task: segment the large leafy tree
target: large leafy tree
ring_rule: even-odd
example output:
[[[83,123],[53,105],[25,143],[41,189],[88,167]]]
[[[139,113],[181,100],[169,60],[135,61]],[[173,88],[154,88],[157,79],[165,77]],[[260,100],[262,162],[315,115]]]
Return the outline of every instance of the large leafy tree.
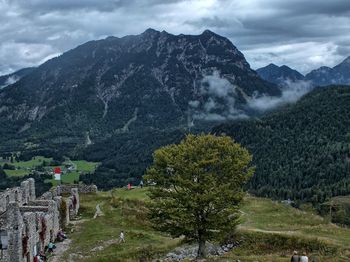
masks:
[[[254,170],[250,165],[252,158],[248,151],[228,137],[224,136],[217,137],[212,135],[189,135],[179,144],[166,146],[155,151],[153,164],[147,171],[146,180],[154,185],[150,190],[150,218],[155,228],[161,231],[170,233],[174,237],[184,236],[190,240],[196,240],[199,246],[198,251],[198,257],[205,257],[205,244],[207,240],[220,239],[232,231],[239,222],[238,207],[244,194],[242,187],[252,175]]]

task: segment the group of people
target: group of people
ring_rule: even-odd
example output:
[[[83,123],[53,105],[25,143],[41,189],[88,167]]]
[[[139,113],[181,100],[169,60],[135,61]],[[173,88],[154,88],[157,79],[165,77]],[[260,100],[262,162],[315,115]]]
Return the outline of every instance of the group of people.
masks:
[[[305,251],[304,253],[303,251],[302,255],[299,255],[297,251],[294,251],[292,256],[291,258],[291,262],[309,262],[309,259]],[[311,262],[316,262],[315,258],[313,258]]]
[[[134,189],[133,188],[131,183],[128,183],[126,187],[127,187],[128,190]],[[141,180],[139,184],[139,187],[142,189],[144,185],[144,182]]]
[[[44,251],[40,251],[34,258],[34,262],[46,262],[47,260],[47,259],[46,255]],[[50,253],[53,253],[56,246],[51,239],[50,241],[46,247],[45,250]],[[67,237],[63,230],[61,229],[60,229],[57,234],[57,238],[55,238],[59,241],[62,241],[66,239]]]

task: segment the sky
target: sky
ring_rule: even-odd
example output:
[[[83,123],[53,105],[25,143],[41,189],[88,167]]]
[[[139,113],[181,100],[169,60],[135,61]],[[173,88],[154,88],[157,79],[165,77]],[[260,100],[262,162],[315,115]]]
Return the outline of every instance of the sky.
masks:
[[[253,69],[272,63],[279,65],[285,64],[301,72],[306,73],[321,66],[334,66],[350,55],[350,0],[160,0],[0,0],[0,75],[12,72],[24,67],[36,66],[51,58],[90,40],[101,39],[111,35],[119,37],[132,34],[138,34],[150,28],[175,34],[199,34],[207,28],[230,39],[243,53]]]

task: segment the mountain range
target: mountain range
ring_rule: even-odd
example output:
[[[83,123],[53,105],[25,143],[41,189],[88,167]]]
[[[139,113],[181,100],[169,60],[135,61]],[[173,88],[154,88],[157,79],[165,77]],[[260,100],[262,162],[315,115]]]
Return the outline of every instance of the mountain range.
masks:
[[[290,82],[304,81],[305,77],[300,73],[298,71],[294,70],[289,67],[285,65],[281,66],[277,66],[277,65],[271,63],[265,67],[257,69],[256,71],[259,75],[262,78],[268,81],[284,87]]]
[[[152,152],[160,146],[178,142],[189,132],[206,132],[225,133],[236,139],[252,152],[257,169],[256,174],[249,186],[252,193],[282,199],[291,198],[297,201],[325,201],[329,196],[350,193],[347,177],[350,156],[348,136],[349,118],[349,88],[342,85],[309,91],[306,85],[299,85],[298,89],[292,89],[290,83],[327,83],[315,73],[304,76],[286,66],[279,67],[272,64],[256,71],[252,70],[242,53],[226,38],[207,30],[199,35],[176,35],[149,29],[139,35],[132,35],[119,38],[113,37],[85,43],[37,67],[15,73],[13,81],[9,81],[11,74],[2,78],[6,86],[0,90],[0,154],[19,151],[24,159],[37,155],[56,157],[68,156],[72,159],[84,159],[101,163],[94,173],[80,177],[85,183],[95,183],[101,190],[138,182],[152,160]],[[339,83],[348,80],[349,58],[341,64],[329,70]],[[302,96],[301,100],[294,104]]]
[[[350,56],[343,61],[337,65],[332,68],[325,66],[323,66],[308,73],[305,76],[293,69],[285,65],[279,66],[274,64],[270,64],[264,67],[260,68],[256,70],[260,77],[270,82],[278,85],[284,87],[292,83],[303,81],[310,83],[310,85],[315,86],[339,85],[350,84]]]
[[[227,39],[208,30],[199,35],[176,35],[149,29],[142,34],[126,36],[121,38],[111,37],[101,40],[88,42],[42,64],[16,82],[0,91],[0,151],[5,152],[20,151],[24,153],[47,155],[68,155],[72,157],[82,157],[103,162],[101,169],[110,168],[119,173],[119,184],[125,183],[123,179],[140,175],[148,162],[143,159],[150,159],[152,150],[156,147],[172,141],[173,134],[177,137],[190,129],[200,131],[209,130],[217,122],[247,117],[256,114],[257,110],[249,106],[250,101],[262,97],[278,97],[282,94],[279,87],[260,78],[256,72],[252,70],[241,52]],[[140,169],[130,167],[135,159]]]

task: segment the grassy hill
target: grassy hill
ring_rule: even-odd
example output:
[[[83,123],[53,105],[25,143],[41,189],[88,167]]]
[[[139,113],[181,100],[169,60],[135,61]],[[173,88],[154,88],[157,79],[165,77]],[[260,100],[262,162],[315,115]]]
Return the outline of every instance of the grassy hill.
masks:
[[[129,261],[148,261],[163,255],[182,244],[182,239],[173,239],[166,235],[153,230],[147,221],[144,203],[147,199],[147,189],[136,189],[129,191],[125,189],[117,189],[109,192],[100,192],[95,195],[81,195],[81,211],[82,219],[75,222],[74,231],[69,236],[71,242],[68,249],[64,253],[58,254],[60,261]],[[350,230],[339,227],[316,215],[311,212],[304,212],[283,204],[266,199],[247,196],[241,208],[242,218],[242,223],[237,232],[236,237],[240,242],[240,246],[221,257],[207,259],[210,261],[231,261],[236,258],[245,261],[290,261],[289,256],[293,250],[307,251],[310,257],[314,256],[319,261],[350,261]],[[126,244],[118,244],[118,236],[123,229],[126,236]],[[96,207],[99,204],[104,215],[93,219]]]

